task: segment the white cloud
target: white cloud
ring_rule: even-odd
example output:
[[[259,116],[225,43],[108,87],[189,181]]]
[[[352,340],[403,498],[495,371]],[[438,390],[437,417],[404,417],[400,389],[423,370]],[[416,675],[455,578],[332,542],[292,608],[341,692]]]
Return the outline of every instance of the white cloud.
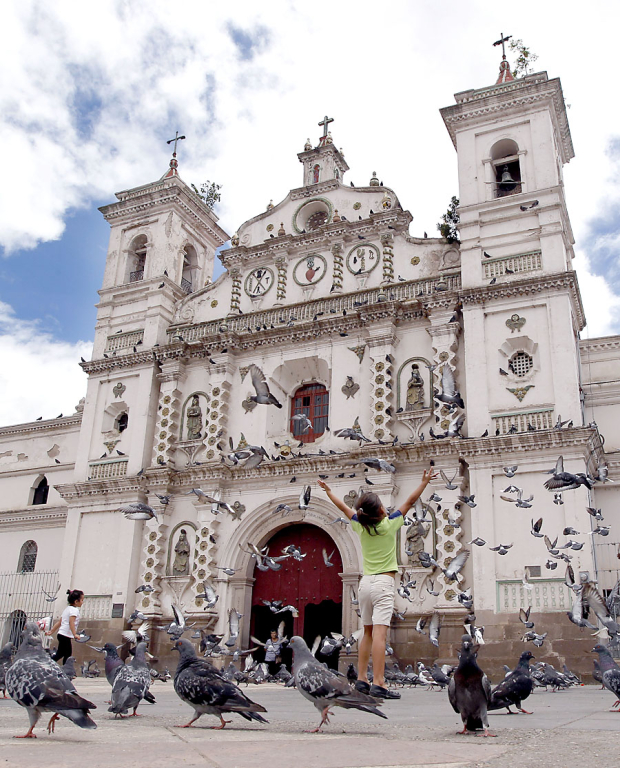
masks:
[[[72,344],[58,341],[37,322],[19,320],[9,305],[0,301],[0,358],[2,362],[0,369],[0,426],[32,421],[42,415],[44,419],[57,417],[60,413],[68,415],[73,413],[78,402],[86,393],[86,376],[78,366],[81,355],[89,359],[93,342],[79,342]]]

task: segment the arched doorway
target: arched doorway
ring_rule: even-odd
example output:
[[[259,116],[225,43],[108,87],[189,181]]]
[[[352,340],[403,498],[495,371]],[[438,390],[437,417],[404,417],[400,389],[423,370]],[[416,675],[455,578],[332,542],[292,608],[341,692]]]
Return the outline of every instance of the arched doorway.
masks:
[[[323,637],[331,632],[342,632],[342,559],[337,547],[330,535],[319,527],[304,522],[290,525],[277,532],[267,543],[270,556],[279,556],[286,547],[293,544],[306,555],[301,562],[291,557],[283,561],[280,571],[261,571],[255,568],[252,598],[251,634],[263,641],[269,637],[270,630],[277,627],[281,620],[285,622],[285,633],[289,638],[294,634],[302,636],[311,648],[316,635]],[[262,601],[281,600],[284,605],[294,605],[299,615],[295,618],[288,612],[275,614]],[[330,555],[333,566],[326,566],[323,557],[323,549]],[[337,654],[326,658],[330,666],[337,666]],[[288,665],[290,658],[285,654],[283,659]]]

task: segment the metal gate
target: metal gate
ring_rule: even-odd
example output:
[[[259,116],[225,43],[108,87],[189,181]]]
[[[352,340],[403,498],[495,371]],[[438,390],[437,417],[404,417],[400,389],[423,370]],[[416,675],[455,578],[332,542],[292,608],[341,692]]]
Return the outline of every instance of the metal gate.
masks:
[[[0,573],[0,646],[10,641],[19,646],[21,632],[27,620],[38,620],[59,612],[55,602],[48,602],[43,590],[53,595],[58,590],[58,571],[13,572]],[[61,601],[63,608],[65,601]]]

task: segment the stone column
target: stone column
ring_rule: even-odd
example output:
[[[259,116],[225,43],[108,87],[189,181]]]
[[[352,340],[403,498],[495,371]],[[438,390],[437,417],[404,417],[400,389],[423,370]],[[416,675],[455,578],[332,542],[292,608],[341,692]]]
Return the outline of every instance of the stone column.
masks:
[[[343,283],[343,245],[340,243],[335,243],[332,245],[333,263],[333,278],[332,293],[342,293]]]
[[[160,579],[165,573],[168,536],[168,515],[166,507],[160,505],[154,507],[158,510],[159,522],[154,519],[145,522],[143,534],[143,545],[140,564],[140,583],[152,585],[155,590],[147,595],[143,594],[140,601],[135,606],[147,616],[156,618],[162,616],[161,601],[161,595],[162,587]]]
[[[160,392],[156,422],[152,464],[154,466],[174,465],[174,458],[180,423],[182,403],[182,395],[181,386],[186,376],[184,359],[179,358],[163,362],[161,368],[161,373],[156,375],[160,385]]]
[[[229,271],[232,280],[230,306],[229,315],[237,315],[240,309],[241,293],[241,273],[239,267],[232,267]]]
[[[388,326],[383,325],[370,328],[367,343],[369,350],[370,378],[371,389],[370,398],[370,434],[366,435],[378,439],[388,439],[392,437],[391,426],[393,415],[390,409],[394,401],[394,366],[390,361],[393,357],[395,348],[399,341],[394,324],[390,321]]]
[[[456,371],[456,358],[461,325],[457,322],[448,322],[454,313],[454,309],[444,306],[430,309],[430,326],[426,329],[432,339],[432,345],[435,352],[433,362],[436,366],[433,372],[433,387],[441,392],[442,369],[447,364],[453,373],[458,386]],[[447,405],[434,399],[433,406],[434,415],[438,417],[437,423],[441,430],[445,431],[449,425],[448,419],[450,412]]]
[[[277,276],[276,305],[281,305],[286,298],[287,280],[287,259],[284,257],[277,257],[275,261],[278,273]]]
[[[394,282],[394,269],[393,238],[393,234],[385,234],[380,237],[383,248],[383,271],[382,284],[390,284]]]

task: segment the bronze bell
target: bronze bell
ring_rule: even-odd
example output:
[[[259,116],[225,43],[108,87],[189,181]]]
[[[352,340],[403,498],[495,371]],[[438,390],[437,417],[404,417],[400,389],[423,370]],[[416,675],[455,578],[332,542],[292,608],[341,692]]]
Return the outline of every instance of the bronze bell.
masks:
[[[507,164],[503,170],[500,184],[507,185],[507,186],[517,184],[511,176]]]

